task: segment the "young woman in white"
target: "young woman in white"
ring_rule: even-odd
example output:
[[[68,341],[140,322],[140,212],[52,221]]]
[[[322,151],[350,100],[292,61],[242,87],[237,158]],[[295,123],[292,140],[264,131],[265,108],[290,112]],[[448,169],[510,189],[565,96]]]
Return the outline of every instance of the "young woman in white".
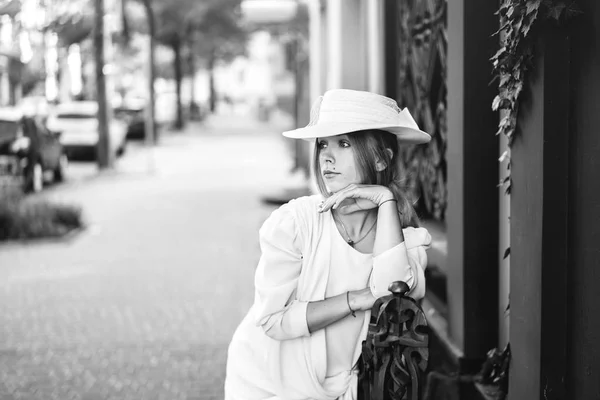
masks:
[[[357,377],[356,364],[367,332],[371,309],[376,299],[389,293],[388,284],[401,279],[411,287],[410,297],[423,298],[425,291],[424,269],[428,260],[425,251],[432,239],[424,228],[416,228],[417,219],[411,203],[401,189],[401,178],[397,160],[399,144],[416,144],[429,142],[430,136],[419,129],[407,110],[400,110],[393,99],[367,92],[338,89],[327,92],[313,105],[309,126],[284,133],[287,137],[315,140],[314,175],[321,194],[293,200],[273,212],[263,225],[259,233],[262,254],[255,275],[255,302],[235,333],[229,346],[225,387],[225,400],[317,400],[356,399]]]

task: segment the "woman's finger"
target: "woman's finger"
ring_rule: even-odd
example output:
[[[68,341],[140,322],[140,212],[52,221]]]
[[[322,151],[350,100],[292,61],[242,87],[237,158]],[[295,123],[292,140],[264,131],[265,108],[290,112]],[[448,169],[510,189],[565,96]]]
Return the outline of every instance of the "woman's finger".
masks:
[[[321,207],[321,211],[326,211],[334,204],[335,200],[339,194],[340,193],[336,193],[334,194],[324,201]]]
[[[351,190],[352,186],[356,186],[354,185],[349,185],[349,186],[335,193],[324,201],[320,207],[319,210],[321,212],[325,212],[331,208],[336,202],[346,191]]]
[[[353,187],[343,191],[336,199],[332,207],[333,209],[337,209],[341,203],[345,200],[349,198],[354,198],[358,195],[357,194],[359,191],[357,187]]]
[[[362,185],[352,184],[337,192],[322,202],[318,209],[319,212],[325,212],[331,209],[338,209],[343,201],[351,198],[356,199],[363,199],[367,201],[373,202],[376,207],[377,203],[375,199],[378,195],[378,190],[380,187],[376,185]],[[358,208],[353,207],[352,210],[357,211],[366,209],[357,205],[357,206]],[[372,207],[365,207],[368,209]]]
[[[356,185],[349,185],[349,186],[341,190],[340,192],[336,193],[336,195],[332,200],[331,208],[336,209],[342,202],[348,198],[352,197],[352,192],[353,194],[356,190]]]
[[[320,212],[326,212],[332,206],[333,202],[332,198],[336,195],[333,195],[327,199],[320,204],[318,210]]]

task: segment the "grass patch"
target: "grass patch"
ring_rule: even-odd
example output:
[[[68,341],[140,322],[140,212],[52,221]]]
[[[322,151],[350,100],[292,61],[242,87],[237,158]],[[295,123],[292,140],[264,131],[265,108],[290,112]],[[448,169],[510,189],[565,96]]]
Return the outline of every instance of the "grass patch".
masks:
[[[72,205],[29,199],[20,195],[0,195],[0,241],[48,238],[55,238],[63,236],[74,230],[83,227],[82,212],[80,207]]]

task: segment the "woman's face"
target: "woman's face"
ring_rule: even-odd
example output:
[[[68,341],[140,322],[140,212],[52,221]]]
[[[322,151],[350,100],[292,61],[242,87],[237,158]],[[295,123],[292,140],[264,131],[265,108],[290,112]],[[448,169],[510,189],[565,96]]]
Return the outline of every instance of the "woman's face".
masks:
[[[317,145],[319,149],[319,164],[323,180],[329,192],[334,193],[344,188],[353,183],[358,184],[362,181],[358,170],[353,148],[347,135],[341,135],[332,137],[320,138],[317,139]]]

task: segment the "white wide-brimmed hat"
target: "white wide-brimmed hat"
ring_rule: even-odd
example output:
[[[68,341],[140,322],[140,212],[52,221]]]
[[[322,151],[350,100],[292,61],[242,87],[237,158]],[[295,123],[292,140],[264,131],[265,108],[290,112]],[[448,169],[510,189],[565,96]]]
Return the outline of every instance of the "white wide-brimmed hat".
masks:
[[[328,91],[316,100],[311,110],[309,125],[305,127],[283,132],[283,135],[290,138],[311,140],[316,138],[336,136],[358,131],[374,129],[383,130],[395,134],[400,143],[413,144],[427,143],[431,140],[431,136],[419,128],[406,107],[401,111],[394,99],[370,92],[344,89],[334,89]]]

